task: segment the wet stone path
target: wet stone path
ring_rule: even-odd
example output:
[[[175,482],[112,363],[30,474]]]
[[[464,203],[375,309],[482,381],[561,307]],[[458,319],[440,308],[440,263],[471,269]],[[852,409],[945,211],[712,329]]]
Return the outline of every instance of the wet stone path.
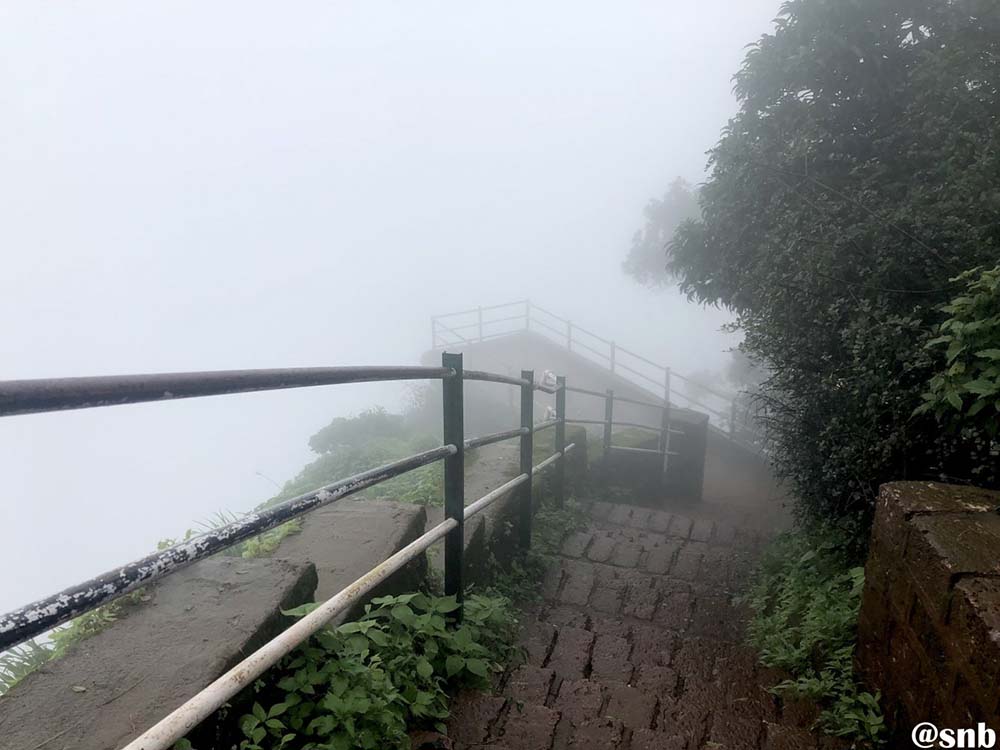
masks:
[[[765,539],[757,531],[682,514],[662,512],[627,505],[593,504],[587,530],[567,535],[543,582],[543,602],[524,614],[521,642],[527,654],[525,663],[503,676],[497,695],[467,692],[454,699],[448,733],[456,750],[579,750],[599,748],[630,750],[800,750],[840,747],[807,731],[816,714],[810,703],[779,700],[767,690],[783,677],[758,665],[754,652],[743,644],[742,629],[747,614],[734,604],[734,596],[742,592]]]

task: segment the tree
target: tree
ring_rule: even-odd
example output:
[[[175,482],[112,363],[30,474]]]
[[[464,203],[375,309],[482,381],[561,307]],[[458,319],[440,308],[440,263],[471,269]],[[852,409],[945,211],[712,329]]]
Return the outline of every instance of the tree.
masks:
[[[631,248],[623,265],[623,270],[639,282],[648,286],[662,286],[670,280],[666,270],[667,247],[677,228],[686,220],[698,217],[697,192],[684,180],[678,177],[673,181],[661,200],[651,199],[644,210],[645,227],[633,236]]]
[[[754,44],[734,82],[741,107],[710,154],[710,178],[700,191],[701,218],[684,222],[670,245],[668,267],[691,298],[731,308],[745,334],[744,350],[771,372],[759,396],[778,470],[794,483],[806,515],[867,521],[878,484],[891,479],[943,475],[953,457],[938,439],[934,419],[912,416],[930,374],[931,358],[924,345],[961,271],[994,262],[1000,241],[1000,7],[994,0],[793,0],[783,5],[774,30]]]

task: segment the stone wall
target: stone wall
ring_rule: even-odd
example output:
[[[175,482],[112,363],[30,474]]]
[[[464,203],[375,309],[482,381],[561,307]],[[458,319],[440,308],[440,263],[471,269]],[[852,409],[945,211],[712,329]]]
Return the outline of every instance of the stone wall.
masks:
[[[1000,493],[971,488],[923,482],[899,482],[881,487],[866,572],[866,581],[860,617],[857,666],[871,689],[881,689],[886,717],[896,737],[905,743],[912,726],[929,720],[940,727],[969,728],[981,720],[1000,730],[1000,693],[996,692],[1000,671],[1000,514]]]

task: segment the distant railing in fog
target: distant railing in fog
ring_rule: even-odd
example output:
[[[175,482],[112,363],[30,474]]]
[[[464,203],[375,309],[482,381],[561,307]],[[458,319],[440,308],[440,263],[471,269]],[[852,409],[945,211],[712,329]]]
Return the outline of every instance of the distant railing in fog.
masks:
[[[498,305],[479,307],[433,316],[431,320],[432,349],[478,343],[526,331],[538,333],[620,377],[668,402],[672,399],[683,400],[681,405],[704,411],[716,427],[724,430],[730,438],[742,442],[752,442],[753,427],[746,415],[741,416],[737,396],[718,391],[673,371],[668,367],[620,346],[614,341],[592,332],[525,299]],[[671,381],[679,381],[685,385],[678,390]]]

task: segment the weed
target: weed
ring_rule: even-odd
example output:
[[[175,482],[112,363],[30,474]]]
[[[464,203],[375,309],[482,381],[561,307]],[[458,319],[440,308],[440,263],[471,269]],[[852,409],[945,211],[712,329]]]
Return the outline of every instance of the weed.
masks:
[[[818,702],[822,709],[818,727],[829,734],[854,739],[861,747],[878,747],[884,743],[884,723],[878,695],[864,692],[855,681],[852,667],[856,634],[856,626],[864,580],[864,568],[852,566],[841,539],[829,530],[785,534],[779,537],[766,550],[756,578],[746,598],[755,613],[749,631],[750,642],[758,651],[763,664],[788,671],[792,677],[773,688],[778,694],[809,698]]]
[[[511,653],[517,625],[510,602],[500,597],[471,596],[466,599],[462,624],[451,628],[447,618],[458,606],[454,597],[432,597],[418,592],[400,596],[375,598],[359,620],[322,631],[280,663],[248,713],[239,718],[240,750],[323,748],[346,750],[353,748],[408,748],[407,729],[414,725],[434,725],[441,731],[448,714],[448,692],[464,685],[489,690],[493,673],[500,671]],[[301,617],[317,605],[305,605],[286,613]]]

